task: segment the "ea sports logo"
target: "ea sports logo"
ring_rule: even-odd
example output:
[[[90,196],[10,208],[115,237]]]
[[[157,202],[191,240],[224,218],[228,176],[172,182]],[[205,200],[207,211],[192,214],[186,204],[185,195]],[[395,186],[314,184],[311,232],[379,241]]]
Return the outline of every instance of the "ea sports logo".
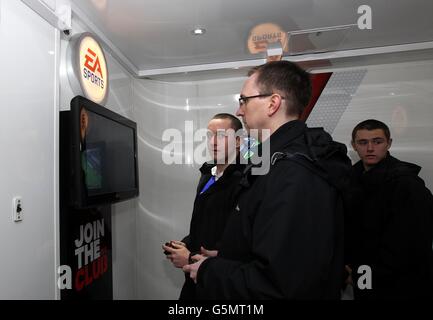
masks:
[[[95,85],[100,87],[103,91],[105,83],[102,70],[99,58],[97,54],[90,48],[88,48],[86,53],[84,57],[85,59],[83,71],[83,77]]]
[[[80,81],[82,85],[84,93],[92,100],[97,103],[101,103],[104,99],[106,92],[107,69],[104,54],[98,42],[94,38],[89,35],[82,38],[80,48],[80,61],[81,77]]]
[[[85,56],[86,61],[84,66],[93,72],[98,71],[100,76],[103,77],[101,67],[99,60],[99,57],[95,54],[97,53],[93,52],[89,47]]]
[[[68,70],[68,75],[71,86],[75,94],[82,95],[96,103],[104,105],[107,99],[109,86],[108,85],[108,71],[105,56],[101,46],[95,38],[89,33],[85,33],[74,36],[71,41],[68,53],[68,59],[71,66]]]

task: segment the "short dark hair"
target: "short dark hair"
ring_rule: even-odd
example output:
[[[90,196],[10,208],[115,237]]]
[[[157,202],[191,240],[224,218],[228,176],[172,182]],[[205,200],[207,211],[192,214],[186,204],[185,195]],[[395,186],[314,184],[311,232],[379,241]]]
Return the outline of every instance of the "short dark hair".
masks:
[[[215,119],[227,119],[231,120],[231,126],[235,131],[236,132],[244,128],[241,122],[238,118],[231,114],[227,113],[220,113],[213,116],[212,120]]]
[[[383,130],[384,133],[387,140],[388,141],[389,141],[391,136],[389,127],[384,123],[378,120],[373,119],[369,119],[363,121],[356,125],[352,132],[352,141],[355,141],[355,139],[357,131],[362,130],[370,130],[368,131],[379,129]]]
[[[310,101],[312,90],[310,76],[310,74],[294,63],[287,61],[273,61],[251,69],[247,76],[252,76],[253,74],[257,74],[257,85],[259,86],[260,94],[274,93],[276,91],[280,92],[285,99],[288,100],[287,107],[287,114],[300,116]]]

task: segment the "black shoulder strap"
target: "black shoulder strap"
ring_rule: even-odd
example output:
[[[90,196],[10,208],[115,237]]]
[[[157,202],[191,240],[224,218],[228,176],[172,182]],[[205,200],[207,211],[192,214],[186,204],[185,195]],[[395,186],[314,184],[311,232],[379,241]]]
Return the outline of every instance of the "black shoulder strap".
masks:
[[[275,152],[272,156],[271,161],[271,165],[273,165],[280,160],[289,160],[298,164],[309,170],[323,179],[329,184],[333,185],[329,180],[329,178],[326,172],[321,170],[316,166],[314,164],[314,160],[307,155],[303,153],[295,152],[297,153],[283,152]]]

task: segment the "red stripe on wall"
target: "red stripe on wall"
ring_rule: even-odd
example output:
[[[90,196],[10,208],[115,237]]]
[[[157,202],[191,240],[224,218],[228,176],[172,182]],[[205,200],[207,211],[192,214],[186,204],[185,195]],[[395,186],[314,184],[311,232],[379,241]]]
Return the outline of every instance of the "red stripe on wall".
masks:
[[[333,72],[329,73],[311,74],[312,91],[312,95],[309,103],[302,114],[300,119],[303,121],[306,121],[314,108],[317,102],[328,82],[332,74],[332,73]]]

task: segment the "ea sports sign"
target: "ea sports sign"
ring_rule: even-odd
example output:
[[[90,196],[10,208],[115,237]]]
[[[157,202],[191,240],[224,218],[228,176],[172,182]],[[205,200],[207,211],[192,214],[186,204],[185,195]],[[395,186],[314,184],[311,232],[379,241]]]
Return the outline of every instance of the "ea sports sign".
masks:
[[[87,98],[98,104],[104,105],[108,97],[109,88],[108,71],[104,53],[99,43],[91,33],[82,33],[72,37],[68,50],[68,77],[74,93],[78,95],[82,94]]]

